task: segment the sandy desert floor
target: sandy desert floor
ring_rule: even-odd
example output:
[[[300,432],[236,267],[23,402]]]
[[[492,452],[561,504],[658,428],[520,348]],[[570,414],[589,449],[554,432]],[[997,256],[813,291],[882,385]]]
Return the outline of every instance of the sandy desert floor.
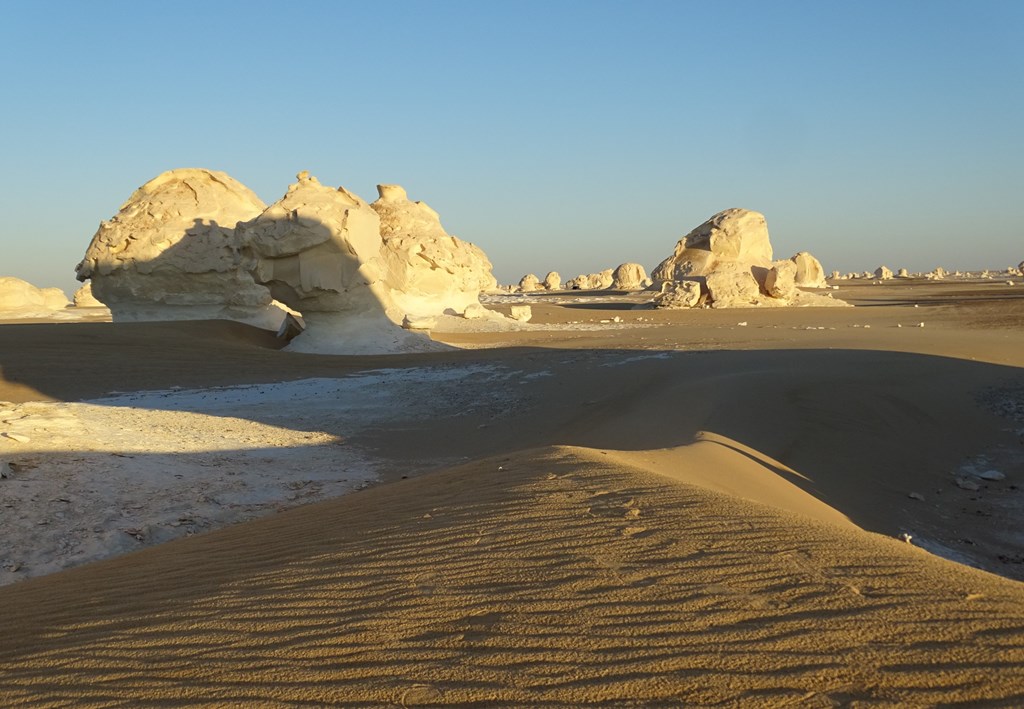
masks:
[[[1024,284],[1017,282],[844,282],[836,294],[856,307],[673,311],[635,310],[643,295],[576,293],[491,298],[487,306],[500,311],[525,298],[534,308],[529,327],[484,333],[461,327],[433,334],[458,351],[386,357],[340,357],[286,353],[271,334],[228,322],[141,324],[23,322],[0,325],[0,601],[7,619],[0,640],[0,703],[6,706],[322,706],[576,706],[589,704],[823,706],[1022,705],[1024,697]]]

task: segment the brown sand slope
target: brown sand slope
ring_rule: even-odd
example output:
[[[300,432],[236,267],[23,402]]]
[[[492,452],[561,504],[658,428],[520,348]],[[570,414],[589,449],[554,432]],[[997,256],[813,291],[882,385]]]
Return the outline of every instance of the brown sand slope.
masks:
[[[829,525],[669,480],[652,472],[610,463],[599,450],[555,448],[477,462],[451,471],[379,487],[355,495],[3,589],[0,595],[7,620],[0,651],[0,699],[5,706],[189,704],[248,706],[268,704],[533,706],[601,703],[831,706],[858,703],[900,705],[993,701],[1007,707],[1024,702],[1024,586],[934,558],[906,544],[844,527]]]

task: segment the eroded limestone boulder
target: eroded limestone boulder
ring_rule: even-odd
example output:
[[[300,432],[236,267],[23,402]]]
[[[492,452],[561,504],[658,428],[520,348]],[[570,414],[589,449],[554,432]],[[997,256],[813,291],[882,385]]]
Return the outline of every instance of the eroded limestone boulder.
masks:
[[[643,290],[649,286],[651,282],[643,266],[637,263],[628,262],[620,265],[613,270],[611,289],[629,291]]]
[[[685,309],[697,307],[700,303],[702,291],[700,282],[695,280],[687,280],[685,281],[667,281],[662,284],[660,293],[652,300],[652,304],[658,309]]]
[[[795,279],[795,284],[800,287],[809,288],[823,288],[827,286],[824,271],[820,262],[811,253],[802,250],[789,259],[796,264],[797,269]]]
[[[327,187],[304,171],[284,196],[254,219],[238,224],[237,233],[256,282],[268,288],[273,297],[302,314],[307,328],[288,345],[296,351],[352,354],[398,352],[437,348],[424,335],[400,329],[406,314],[392,300],[393,285],[387,282],[379,215],[363,200],[346,189]]]
[[[882,265],[876,269],[874,273],[874,277],[879,280],[890,280],[894,278],[894,275],[891,269],[884,265]]]
[[[543,289],[542,288],[540,281],[535,274],[525,274],[519,282],[518,289],[521,292],[532,292]]]
[[[73,302],[75,307],[105,307],[105,304],[100,301],[93,296],[91,282],[86,281],[76,292],[73,297]]]
[[[551,270],[546,276],[543,282],[543,287],[549,291],[556,291],[562,289],[562,282],[561,275],[557,272]]]
[[[407,314],[424,316],[440,314],[449,309],[462,313],[467,306],[479,302],[479,292],[494,289],[497,283],[492,273],[492,265],[482,249],[448,234],[443,228],[438,213],[423,202],[409,200],[405,189],[398,185],[377,185],[379,198],[370,205],[380,218],[380,234],[383,240],[382,258],[387,271],[386,280],[391,289],[394,303]]]
[[[145,320],[226,318],[258,322],[276,317],[268,290],[254,282],[240,253],[240,246],[235,234],[235,226],[260,214],[265,206],[253,192],[223,172],[190,168],[167,171],[138,188],[111,219],[101,223],[76,271],[79,281],[91,280],[93,295],[109,307],[115,320]]]
[[[765,276],[764,287],[765,292],[774,299],[789,300],[797,295],[796,277],[797,271],[797,266],[792,260],[776,261]]]
[[[679,280],[695,276],[705,276],[721,268],[732,265],[770,267],[772,259],[772,251],[764,214],[744,209],[729,209],[718,213],[693,230],[678,242],[673,253],[659,264],[652,273],[652,279],[657,286],[666,281]]]
[[[751,307],[758,304],[761,299],[759,284],[750,271],[739,266],[729,267],[721,267],[705,276],[705,282],[708,292],[708,298],[713,308]]]
[[[39,289],[44,299],[45,307],[50,310],[61,310],[70,306],[72,304],[62,289],[53,287]]]

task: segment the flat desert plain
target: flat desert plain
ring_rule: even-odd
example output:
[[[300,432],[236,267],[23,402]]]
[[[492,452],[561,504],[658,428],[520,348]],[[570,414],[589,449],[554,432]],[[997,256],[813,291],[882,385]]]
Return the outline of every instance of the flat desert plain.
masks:
[[[431,335],[454,350],[420,355],[349,357],[289,353],[271,334],[235,323],[24,322],[0,325],[0,575],[0,703],[4,706],[731,706],[1024,706],[1024,285],[1016,281],[843,283],[836,294],[855,307],[661,311],[635,309],[643,295],[579,292],[490,298],[486,306],[506,313],[512,302],[529,302],[534,318],[519,330],[440,329]]]

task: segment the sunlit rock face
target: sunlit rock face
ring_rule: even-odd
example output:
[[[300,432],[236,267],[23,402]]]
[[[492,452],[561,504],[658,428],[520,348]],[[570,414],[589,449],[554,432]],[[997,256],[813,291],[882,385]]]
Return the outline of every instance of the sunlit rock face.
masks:
[[[39,288],[32,284],[19,278],[6,276],[0,278],[0,313],[7,317],[44,317],[57,310],[61,310],[70,304],[64,292],[57,288]]]
[[[256,217],[266,205],[249,189],[223,172],[191,168],[167,171],[138,188],[111,219],[101,223],[76,270],[79,281],[91,280],[92,295],[110,308],[114,320],[149,320],[226,318],[255,322],[276,318],[268,290],[254,282],[242,257],[235,232],[236,223]]]
[[[379,217],[383,245],[381,256],[387,270],[386,278],[396,306],[408,315],[423,316],[443,313],[448,309],[462,314],[468,306],[478,303],[480,291],[495,289],[497,283],[492,273],[492,264],[481,248],[447,234],[442,225],[438,213],[423,202],[410,200],[401,185],[377,185],[379,198],[370,205]]]
[[[237,235],[256,282],[268,288],[275,299],[301,313],[307,329],[290,343],[289,348],[297,351],[350,354],[395,352],[437,348],[424,334],[405,331],[400,326],[406,315],[392,300],[393,286],[388,283],[378,213],[359,197],[343,188],[326,187],[304,171],[283,197],[252,220],[238,224]]]
[[[89,308],[94,307],[104,307],[104,304],[93,296],[91,282],[86,281],[74,294],[73,301],[75,307]]]
[[[824,270],[818,259],[808,252],[803,251],[794,255],[790,260],[796,264],[797,270],[795,278],[795,282],[797,286],[809,288],[822,288],[827,287]],[[874,274],[867,274],[870,277]]]
[[[647,275],[646,271],[642,265],[637,263],[623,263],[614,269],[612,276],[612,280],[611,289],[629,291],[641,290],[649,286],[651,282]]]
[[[652,273],[654,284],[660,288],[660,283],[694,277],[704,277],[723,266],[760,267],[767,269],[771,265],[772,253],[765,217],[761,213],[743,209],[729,209],[718,213],[694,229],[678,242],[673,253],[659,264]]]

